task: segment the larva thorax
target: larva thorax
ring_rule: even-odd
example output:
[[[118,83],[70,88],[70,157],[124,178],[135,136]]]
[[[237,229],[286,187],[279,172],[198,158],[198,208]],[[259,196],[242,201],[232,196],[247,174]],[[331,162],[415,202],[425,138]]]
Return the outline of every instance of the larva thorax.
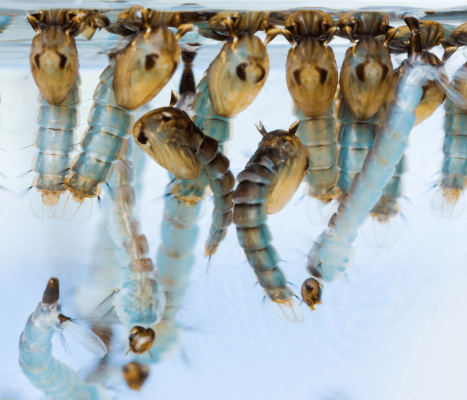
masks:
[[[117,23],[118,27],[112,29],[120,34],[131,35],[131,42],[118,54],[115,66],[114,88],[116,101],[119,106],[129,110],[133,110],[147,103],[158,94],[171,78],[175,72],[180,61],[180,48],[177,40],[192,28],[192,24],[187,23],[183,24],[180,17],[180,13],[170,12],[160,12],[144,8],[139,5],[120,13]],[[170,26],[178,28],[178,32],[175,36],[168,28]]]
[[[85,20],[74,11],[56,10],[50,10],[28,15],[28,21],[37,33],[32,42],[30,56],[30,66],[33,77],[39,89],[49,103],[57,105],[65,101],[73,85],[78,69],[78,55],[74,37],[79,34]]]
[[[208,21],[210,29],[229,34],[220,53],[211,64],[208,73],[208,91],[215,112],[220,116],[228,118],[235,116],[248,107],[254,100],[266,81],[269,71],[269,60],[265,45],[253,34],[260,29],[265,29],[269,13],[265,12],[258,12],[254,13],[244,12],[235,13],[229,12],[222,12],[217,14]]]
[[[341,16],[337,24],[339,28],[354,44],[353,48],[348,49],[342,66],[339,82],[344,99],[353,117],[358,120],[364,121],[373,116],[384,103],[390,90],[393,77],[392,72],[392,62],[386,44],[392,37],[395,29],[389,29],[387,14],[380,12],[349,12]],[[386,40],[384,44],[374,38],[379,35],[386,35]]]
[[[327,45],[336,31],[333,20],[329,15],[317,10],[312,11],[298,11],[291,14],[285,22],[285,28],[282,32],[291,42],[293,47],[288,54],[286,68],[286,78],[289,91],[295,104],[307,117],[317,118],[323,115],[333,100],[338,85],[338,72],[333,50]]]

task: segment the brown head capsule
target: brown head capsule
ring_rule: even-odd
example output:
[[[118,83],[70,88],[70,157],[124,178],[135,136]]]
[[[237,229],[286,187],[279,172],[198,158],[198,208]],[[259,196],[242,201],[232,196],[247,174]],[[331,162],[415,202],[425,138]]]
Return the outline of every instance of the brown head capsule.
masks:
[[[72,88],[78,69],[78,56],[74,36],[79,34],[84,23],[84,18],[73,11],[53,10],[49,11],[42,11],[28,15],[28,20],[33,28],[37,33],[32,42],[30,56],[30,66],[33,77],[44,98],[51,104],[59,104],[65,101]]]
[[[146,114],[138,120],[134,127],[133,134],[136,144],[152,158],[156,162],[179,178],[191,180],[196,178],[200,175],[201,169],[201,165],[197,159],[196,154],[204,136],[202,132],[193,124],[187,113],[179,109],[172,107],[164,107],[152,111]],[[176,104],[176,99],[172,99],[171,104]]]
[[[355,45],[347,51],[342,67],[339,81],[342,94],[352,116],[360,121],[365,121],[374,115],[384,103],[390,91],[393,78],[391,58],[386,45],[396,31],[389,27],[387,14],[380,12],[364,12],[351,12],[343,14],[340,18],[337,25]],[[375,40],[375,36],[386,34],[386,43]]]
[[[157,95],[168,82],[175,72],[180,61],[180,48],[177,40],[192,28],[192,24],[182,24],[178,13],[168,12],[159,12],[137,6],[120,13],[118,21],[122,26],[135,31],[135,35],[123,51],[118,54],[115,65],[113,87],[117,104],[125,109],[132,110],[144,105]],[[169,26],[178,27],[178,32],[175,36],[168,28]]]
[[[288,53],[286,69],[287,86],[294,102],[305,115],[311,118],[317,118],[322,116],[333,100],[338,85],[338,72],[333,50],[327,45],[336,31],[333,20],[329,15],[317,10],[311,11],[298,11],[291,14],[285,22],[285,29],[281,32],[287,37],[293,38],[299,43],[295,45],[292,40],[293,47]]]
[[[228,118],[236,116],[253,102],[266,81],[269,70],[269,60],[265,45],[253,34],[261,28],[267,26],[268,12],[220,12],[209,21],[210,28],[217,31],[222,31],[229,35],[220,53],[211,64],[208,73],[208,85],[209,95],[215,112],[220,116]]]
[[[131,351],[136,354],[142,354],[145,352],[150,350],[154,342],[156,335],[154,331],[150,328],[146,329],[140,326],[135,326],[130,330],[129,341],[129,349],[127,353]]]
[[[43,295],[42,302],[42,303],[47,304],[51,304],[55,303],[59,301],[59,282],[58,278],[53,277],[49,279],[48,283]]]
[[[316,305],[322,304],[321,298],[322,296],[322,289],[319,283],[316,279],[312,278],[307,278],[302,285],[301,290],[301,295],[303,300],[308,306],[311,310],[315,310]]]
[[[131,390],[140,391],[143,385],[147,379],[149,375],[150,370],[148,366],[137,362],[131,362],[124,366],[122,370],[124,378],[128,385]]]

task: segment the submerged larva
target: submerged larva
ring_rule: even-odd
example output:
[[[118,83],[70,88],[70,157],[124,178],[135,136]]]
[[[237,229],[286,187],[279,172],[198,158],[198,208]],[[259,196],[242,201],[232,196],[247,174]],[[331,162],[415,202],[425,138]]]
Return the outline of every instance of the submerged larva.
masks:
[[[247,164],[246,168],[236,177],[239,183],[233,195],[234,207],[233,221],[236,226],[239,243],[242,248],[261,288],[270,300],[282,306],[293,307],[294,303],[294,293],[290,288],[286,277],[279,265],[281,259],[275,248],[271,245],[272,235],[267,225],[267,214],[274,214],[282,210],[291,199],[302,181],[308,169],[309,161],[308,152],[296,135],[298,122],[292,125],[288,131],[282,130],[276,130],[268,133],[261,123],[257,127],[263,137],[256,152]]]

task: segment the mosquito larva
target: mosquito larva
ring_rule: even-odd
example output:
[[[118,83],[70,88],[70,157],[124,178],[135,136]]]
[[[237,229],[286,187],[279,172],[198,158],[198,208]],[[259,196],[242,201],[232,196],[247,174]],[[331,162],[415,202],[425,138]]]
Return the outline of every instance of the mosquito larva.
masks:
[[[148,254],[149,248],[146,236],[142,234],[139,220],[135,208],[136,198],[133,186],[134,175],[131,160],[131,146],[128,145],[124,159],[116,164],[116,170],[111,179],[110,185],[114,195],[107,200],[108,206],[106,210],[109,226],[109,234],[116,248],[116,255],[121,265],[125,268],[126,274],[122,287],[115,298],[114,303],[119,305],[116,309],[118,317],[126,326],[131,327],[130,334],[130,349],[136,353],[148,350],[154,341],[151,337],[154,333],[150,326],[160,322],[165,309],[166,299],[163,288],[155,275],[155,269],[152,261]],[[136,334],[132,333],[135,328],[138,328]]]
[[[394,174],[396,165],[400,160],[407,145],[407,139],[416,119],[415,111],[423,95],[423,86],[427,80],[433,80],[438,76],[442,80],[444,76],[428,64],[424,63],[422,56],[422,48],[418,20],[412,17],[406,17],[405,21],[411,29],[408,65],[404,70],[401,77],[398,81],[395,94],[389,108],[386,120],[379,132],[374,146],[366,158],[361,173],[357,174],[348,193],[341,200],[337,213],[333,215],[327,229],[315,241],[309,253],[307,267],[312,276],[321,284],[336,282],[342,278],[350,266],[355,252],[352,245],[358,233],[359,229],[380,197],[384,188]]]
[[[70,368],[52,356],[52,338],[55,332],[63,330],[66,325],[70,332],[78,333],[76,326],[71,319],[61,314],[59,284],[58,278],[51,278],[48,283],[42,299],[34,311],[29,317],[24,330],[21,335],[19,345],[19,363],[22,371],[31,384],[52,398],[58,400],[64,399],[69,400],[103,400],[108,398],[104,390],[100,387],[88,385]],[[76,337],[82,344],[86,343],[89,347],[98,351],[101,357],[106,353],[105,344],[91,331],[86,329]]]
[[[124,109],[133,110],[147,103],[156,96],[169,81],[175,72],[180,61],[180,49],[178,40],[193,27],[192,23],[182,23],[180,13],[172,12],[161,12],[136,6],[122,12],[119,16],[117,21],[118,29],[125,29],[130,34],[134,34],[129,44],[118,54],[115,66],[115,74],[113,82],[113,87],[117,104]],[[169,26],[179,28],[176,36],[169,30]]]
[[[308,194],[322,202],[326,203],[337,197],[339,193],[335,186],[338,174],[336,166],[338,148],[336,139],[335,106],[333,99],[338,85],[338,72],[333,50],[328,45],[337,29],[332,18],[327,14],[319,10],[297,11],[288,16],[285,22],[285,29],[280,32],[289,40],[292,46],[288,53],[286,69],[287,86],[294,102],[293,115],[301,119],[297,135],[308,150],[310,158],[310,166],[305,179],[309,185]]]
[[[191,120],[186,112],[173,107],[178,100],[173,92],[170,107],[164,107],[151,111],[138,120],[135,125],[133,133],[135,141],[140,148],[147,153],[150,157],[180,180],[180,182],[172,188],[172,194],[181,200],[194,204],[200,201],[203,197],[209,180],[209,185],[213,193],[215,208],[213,225],[220,231],[227,228],[230,224],[232,219],[232,201],[231,196],[235,183],[235,179],[230,169],[230,163],[228,159],[220,150],[218,141],[203,133]],[[195,98],[194,109],[197,103]]]
[[[340,147],[338,160],[339,176],[337,184],[342,196],[348,191],[356,174],[360,172],[364,161],[368,153],[372,149],[378,128],[384,121],[384,112],[383,105],[390,91],[393,77],[391,57],[386,46],[394,34],[395,30],[390,28],[388,17],[384,12],[348,12],[341,16],[337,24],[341,31],[345,33],[354,46],[347,50],[340,74],[340,89],[338,97],[339,102],[337,112],[337,118],[340,123],[338,135],[338,140]],[[384,44],[374,39],[378,35],[386,35],[386,40]]]
[[[115,162],[122,159],[127,144],[126,139],[131,132],[133,124],[133,117],[129,111],[118,106],[114,96],[113,85],[115,58],[110,61],[108,66],[100,76],[100,80],[93,97],[94,102],[88,117],[88,126],[81,139],[80,143],[82,151],[73,159],[70,168],[71,173],[64,179],[64,185],[72,194],[75,201],[80,203],[89,198],[99,197],[101,190],[101,185],[109,182],[115,167]]]
[[[233,220],[236,226],[239,243],[244,250],[247,259],[254,272],[259,285],[270,300],[282,306],[293,307],[294,303],[294,292],[290,289],[285,275],[279,265],[280,256],[271,244],[272,236],[267,224],[267,214],[273,214],[281,211],[291,199],[302,181],[308,169],[309,161],[308,152],[295,134],[300,123],[296,122],[287,130],[276,130],[268,133],[260,122],[257,127],[263,137],[256,152],[247,164],[245,169],[238,175],[237,179],[239,183],[233,195],[234,207]]]

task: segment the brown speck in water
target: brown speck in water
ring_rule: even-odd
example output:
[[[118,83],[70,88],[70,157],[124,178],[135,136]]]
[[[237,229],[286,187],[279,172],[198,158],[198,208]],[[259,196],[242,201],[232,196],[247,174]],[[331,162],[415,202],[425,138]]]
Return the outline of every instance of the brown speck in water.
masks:
[[[130,330],[129,341],[129,345],[130,349],[127,352],[131,351],[137,354],[142,354],[147,351],[149,351],[153,344],[156,336],[155,332],[150,328],[146,328],[139,326],[135,326]]]
[[[148,366],[137,362],[131,362],[123,367],[123,376],[128,385],[130,389],[137,391],[141,390],[143,385],[147,379],[150,371]]]
[[[303,300],[311,309],[311,310],[315,310],[315,306],[321,304],[322,289],[318,281],[314,278],[310,278],[305,280],[303,284],[301,289],[301,293]]]

